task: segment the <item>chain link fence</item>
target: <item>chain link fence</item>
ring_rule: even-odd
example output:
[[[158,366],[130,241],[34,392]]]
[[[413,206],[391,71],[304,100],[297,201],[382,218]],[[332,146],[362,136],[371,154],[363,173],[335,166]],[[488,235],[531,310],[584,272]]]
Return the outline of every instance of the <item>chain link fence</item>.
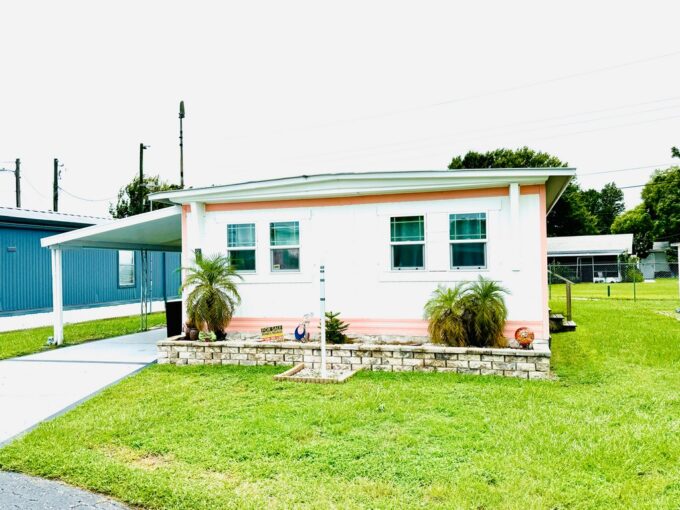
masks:
[[[588,261],[587,263],[569,264],[549,264],[548,279],[551,299],[566,297],[565,279],[571,281],[572,298],[611,299],[648,300],[680,300],[680,288],[678,284],[678,262],[620,262],[604,264]]]

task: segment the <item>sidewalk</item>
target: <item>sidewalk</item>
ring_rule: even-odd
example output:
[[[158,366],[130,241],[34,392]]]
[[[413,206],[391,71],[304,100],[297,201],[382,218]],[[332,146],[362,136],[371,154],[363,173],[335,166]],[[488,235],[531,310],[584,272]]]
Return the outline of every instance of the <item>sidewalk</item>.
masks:
[[[29,430],[44,421],[66,411],[110,385],[150,364],[156,360],[156,342],[165,337],[165,328],[92,342],[0,361],[0,446],[20,434]]]

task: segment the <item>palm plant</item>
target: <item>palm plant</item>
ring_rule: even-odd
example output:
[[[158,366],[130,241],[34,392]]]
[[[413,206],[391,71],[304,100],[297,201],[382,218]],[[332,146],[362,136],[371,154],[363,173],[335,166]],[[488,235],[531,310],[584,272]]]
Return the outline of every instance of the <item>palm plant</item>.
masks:
[[[450,288],[440,285],[433,293],[424,308],[425,316],[428,320],[428,332],[433,343],[441,343],[453,346],[464,346],[467,342],[466,330],[463,318],[464,310],[462,306],[462,299],[466,290],[466,284],[462,283]]]
[[[240,304],[241,299],[236,286],[235,279],[243,279],[236,272],[226,256],[217,254],[210,256],[203,256],[197,253],[194,266],[183,269],[185,273],[185,278],[180,290],[189,290],[186,302],[188,319],[194,323],[197,328],[214,332],[218,339],[222,339],[226,336],[224,330],[231,320],[236,306]]]
[[[481,347],[507,347],[507,342],[503,335],[503,331],[507,314],[507,309],[504,301],[503,294],[507,294],[508,290],[502,287],[498,283],[480,276],[477,280],[469,285],[465,294],[461,301],[461,305],[464,310],[463,319],[465,324],[467,340],[470,345]]]

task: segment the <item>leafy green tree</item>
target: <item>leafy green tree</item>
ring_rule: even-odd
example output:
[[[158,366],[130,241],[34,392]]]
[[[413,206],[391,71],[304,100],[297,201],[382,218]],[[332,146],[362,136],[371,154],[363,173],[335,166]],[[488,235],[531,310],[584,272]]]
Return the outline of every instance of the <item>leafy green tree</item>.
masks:
[[[449,165],[450,170],[488,168],[525,168],[566,167],[567,163],[554,156],[544,152],[536,151],[525,146],[514,150],[512,149],[502,148],[482,153],[471,151],[464,155],[454,157]],[[548,236],[564,236],[594,234],[598,233],[597,218],[586,206],[578,183],[572,181],[547,218]]]
[[[508,168],[529,168],[552,167],[565,167],[568,165],[556,157],[544,152],[536,151],[525,146],[515,150],[502,148],[482,153],[474,151],[470,151],[462,157],[458,156],[454,157],[448,167],[450,169]]]
[[[109,211],[113,218],[119,219],[151,211],[151,203],[148,199],[149,194],[162,191],[181,189],[180,186],[161,181],[159,176],[151,176],[145,177],[141,187],[138,175],[128,184],[119,190],[116,204],[110,204]],[[154,203],[152,208],[157,209],[168,207],[169,204]]]
[[[233,268],[227,256],[218,254],[209,256],[204,256],[197,253],[194,266],[182,268],[185,273],[185,278],[180,291],[189,290],[186,300],[186,307],[189,321],[199,329],[215,333],[217,339],[225,339],[225,329],[231,320],[235,309],[241,300],[236,284],[236,279],[242,279]]]
[[[653,234],[655,239],[663,238],[668,239],[677,238],[680,227],[680,167],[673,166],[663,170],[656,170],[642,191],[642,198],[646,209],[653,223]]]
[[[652,233],[654,226],[652,219],[647,211],[644,202],[618,216],[614,221],[611,227],[611,232],[615,234],[630,233],[634,234],[633,241],[633,252],[639,257],[643,258],[647,256],[653,245],[653,235]]]
[[[613,182],[606,184],[600,192],[594,189],[589,189],[582,192],[582,201],[589,212],[594,215],[596,219],[597,233],[602,234],[611,234],[611,226],[614,221],[625,209],[623,192]]]
[[[547,220],[547,224],[548,236],[565,236],[590,235],[598,233],[597,217],[590,211],[584,202],[583,192],[577,182],[572,181],[567,187],[558,201],[548,215]]]

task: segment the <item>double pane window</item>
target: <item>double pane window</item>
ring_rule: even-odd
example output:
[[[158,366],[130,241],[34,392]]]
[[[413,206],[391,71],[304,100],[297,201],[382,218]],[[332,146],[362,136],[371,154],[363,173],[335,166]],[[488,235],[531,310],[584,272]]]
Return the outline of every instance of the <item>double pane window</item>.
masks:
[[[135,287],[135,251],[122,250],[118,252],[118,283],[119,287]]]
[[[227,227],[227,243],[229,260],[233,267],[238,271],[256,271],[256,247],[255,224],[251,223],[245,224],[229,224]]]
[[[451,269],[481,269],[486,267],[487,263],[487,254],[486,213],[466,213],[464,214],[452,214],[449,216],[451,265]]]
[[[411,269],[413,270],[424,269],[424,257],[425,233],[424,216],[404,216],[402,217],[392,217],[390,221],[390,233],[391,249],[392,269],[397,270]]]
[[[274,222],[270,224],[271,267],[272,271],[299,271],[300,267],[300,252],[299,221],[289,221],[287,222]]]

